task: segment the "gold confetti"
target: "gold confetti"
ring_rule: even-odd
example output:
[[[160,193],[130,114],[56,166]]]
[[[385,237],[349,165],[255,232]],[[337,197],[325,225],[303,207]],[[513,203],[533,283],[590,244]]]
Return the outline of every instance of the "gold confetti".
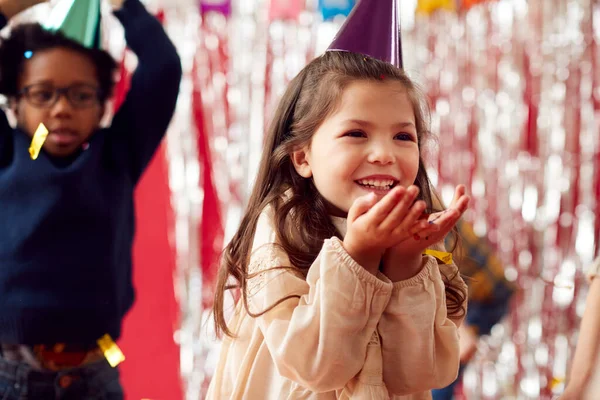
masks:
[[[563,377],[553,377],[553,378],[550,383],[550,388],[553,389],[562,384],[565,382],[565,378]]]
[[[433,256],[434,257],[442,262],[442,263],[447,264],[452,264],[453,260],[452,257],[452,253],[444,252],[431,249],[426,249],[424,253],[424,254]]]
[[[66,346],[64,343],[59,343],[54,345],[53,350],[56,353],[62,353],[64,350]]]
[[[32,160],[36,160],[45,141],[48,135],[48,131],[44,124],[41,122],[34,134],[29,149],[29,153]]]
[[[113,369],[122,362],[126,360],[124,355],[118,346],[112,339],[110,335],[107,334],[100,338],[97,342],[105,357]]]
[[[417,0],[416,12],[420,14],[424,14],[429,15],[436,11],[441,9],[451,11],[455,11],[455,4],[454,0]]]

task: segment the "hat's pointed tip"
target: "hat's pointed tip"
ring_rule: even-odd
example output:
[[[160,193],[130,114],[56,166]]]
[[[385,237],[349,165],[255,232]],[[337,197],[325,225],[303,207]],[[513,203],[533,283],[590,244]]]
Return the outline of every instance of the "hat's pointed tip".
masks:
[[[100,29],[101,7],[100,0],[70,0],[57,3],[46,20],[41,25],[46,29],[53,32],[59,31],[67,37],[75,41],[88,48],[100,48]]]
[[[359,0],[332,42],[326,51],[344,51],[362,54],[391,64],[399,68],[403,68],[400,32],[399,11],[399,0]]]

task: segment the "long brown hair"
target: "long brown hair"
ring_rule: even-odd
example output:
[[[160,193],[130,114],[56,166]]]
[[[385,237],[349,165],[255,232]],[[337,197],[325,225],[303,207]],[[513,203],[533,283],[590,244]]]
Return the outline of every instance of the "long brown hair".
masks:
[[[419,147],[429,134],[429,110],[423,95],[403,71],[389,64],[354,53],[344,52],[327,52],[310,63],[291,81],[278,106],[266,136],[257,179],[250,196],[246,211],[239,228],[224,250],[222,262],[218,275],[213,310],[217,332],[233,336],[232,332],[228,329],[223,310],[225,291],[239,288],[246,311],[253,316],[261,315],[287,299],[299,296],[289,296],[281,299],[258,315],[249,312],[246,296],[247,282],[253,277],[247,272],[257,223],[262,211],[268,206],[273,208],[278,245],[287,253],[294,270],[305,275],[321,250],[325,239],[340,235],[330,218],[325,201],[317,190],[312,180],[303,178],[296,172],[290,156],[294,150],[310,144],[313,135],[326,118],[334,112],[345,88],[351,83],[358,80],[382,81],[381,79],[398,81],[405,87],[414,110]],[[460,287],[454,287],[450,281],[455,277],[445,277],[449,316],[462,312],[467,293]],[[429,211],[433,209],[431,185],[421,156],[415,185],[420,188],[420,198],[426,202]],[[231,277],[236,281],[233,285],[227,284]]]

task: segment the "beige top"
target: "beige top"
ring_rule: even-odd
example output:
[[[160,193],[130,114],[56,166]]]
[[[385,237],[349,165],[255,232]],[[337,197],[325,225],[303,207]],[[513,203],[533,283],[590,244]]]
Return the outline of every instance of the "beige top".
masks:
[[[447,275],[457,270],[454,265],[441,266],[430,256],[423,256],[423,268],[418,275],[405,281],[393,283],[380,273],[377,277],[366,271],[348,255],[339,239],[334,237],[325,241],[321,252],[309,270],[306,279],[290,270],[269,268],[291,265],[286,254],[274,245],[276,238],[270,211],[266,210],[259,218],[248,272],[260,273],[248,281],[248,305],[251,313],[259,313],[285,296],[296,295],[255,319],[250,316],[239,301],[228,327],[238,336],[224,338],[219,361],[206,399],[290,400],[297,399],[325,400],[342,399],[431,399],[429,389],[444,387],[456,378],[459,365],[459,347],[457,327],[463,319],[453,321],[447,318],[444,287],[439,268],[448,268]],[[345,234],[345,220],[337,218],[333,222]],[[457,283],[464,285],[462,279],[457,275]]]

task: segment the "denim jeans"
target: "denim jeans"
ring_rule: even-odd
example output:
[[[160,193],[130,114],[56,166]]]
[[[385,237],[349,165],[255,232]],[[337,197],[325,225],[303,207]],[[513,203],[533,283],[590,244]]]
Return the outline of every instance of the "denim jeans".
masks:
[[[432,397],[433,400],[454,400],[454,393],[457,384],[461,381],[463,372],[467,365],[461,365],[456,380],[446,387],[439,389],[435,389],[431,391]]]
[[[431,392],[433,400],[452,400],[454,397],[454,392],[457,381],[455,381],[448,386],[444,388],[439,389],[435,389]]]
[[[111,367],[106,360],[88,364],[77,368],[56,372],[42,372],[32,369],[28,364],[8,361],[0,357],[0,400],[73,400],[77,399],[88,400],[122,400],[124,396],[120,382],[118,369]]]

